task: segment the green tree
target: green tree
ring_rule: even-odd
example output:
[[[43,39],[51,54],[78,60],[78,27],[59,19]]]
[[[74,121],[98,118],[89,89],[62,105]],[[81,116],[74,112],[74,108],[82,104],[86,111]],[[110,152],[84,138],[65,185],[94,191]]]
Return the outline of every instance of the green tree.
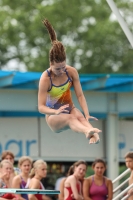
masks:
[[[67,63],[72,66],[76,67],[80,73],[133,73],[132,64],[133,66],[132,53],[132,49],[117,20],[112,20],[111,16],[111,11],[106,1],[104,0],[70,0],[72,1],[64,0],[40,0],[36,1],[18,0],[11,1],[7,0],[0,0],[0,16],[1,14],[0,22],[1,26],[0,31],[1,38],[0,39],[0,65],[2,69],[10,61],[14,60],[20,63],[24,64],[29,71],[44,71],[49,65],[48,53],[51,46],[49,37],[47,32],[41,21],[43,18],[47,18],[53,25],[57,33],[58,40],[62,41],[66,48],[67,58]],[[132,2],[117,0],[117,4],[122,11],[126,13],[126,16],[130,16],[129,10],[131,10]],[[132,22],[128,25],[132,28]]]

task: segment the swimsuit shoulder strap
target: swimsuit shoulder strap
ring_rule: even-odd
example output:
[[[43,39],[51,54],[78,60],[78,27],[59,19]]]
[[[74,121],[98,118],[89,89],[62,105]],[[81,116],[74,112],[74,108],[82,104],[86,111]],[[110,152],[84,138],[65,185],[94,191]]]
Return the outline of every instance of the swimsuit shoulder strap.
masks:
[[[48,69],[46,70],[48,75],[50,79],[51,86],[49,90],[47,91],[50,91],[53,85],[51,76],[49,70]]]
[[[67,71],[67,69],[65,69],[66,74],[69,80],[72,81],[72,80],[69,75]]]
[[[28,178],[25,188],[28,188],[31,180],[32,179]]]
[[[45,190],[43,189],[45,189],[44,185],[40,182],[41,189]]]
[[[23,181],[23,179],[21,175],[20,176],[21,181]]]
[[[50,77],[50,73],[48,69],[46,70],[49,77]]]

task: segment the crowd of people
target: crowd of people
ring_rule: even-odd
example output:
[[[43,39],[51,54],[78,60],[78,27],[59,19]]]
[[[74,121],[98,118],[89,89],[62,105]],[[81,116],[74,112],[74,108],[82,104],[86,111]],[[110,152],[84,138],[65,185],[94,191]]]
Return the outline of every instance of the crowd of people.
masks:
[[[47,173],[47,163],[44,161],[40,159],[33,162],[32,158],[28,156],[22,156],[18,161],[18,168],[14,167],[14,154],[10,151],[4,151],[1,156],[0,171],[0,188],[4,188],[27,189],[45,189],[41,181],[42,179],[46,177]],[[10,199],[17,200],[52,200],[49,196],[40,194],[16,194],[6,193],[0,192],[0,200],[6,200]]]
[[[93,163],[92,162],[93,175],[86,177],[86,173],[88,166],[86,161],[80,160],[74,163],[70,167],[68,171],[67,175],[60,179],[60,184],[57,179],[58,185],[55,189],[60,191],[59,195],[54,197],[54,199],[61,200],[113,200],[113,185],[111,180],[105,176],[106,164],[104,160],[100,158],[99,159],[95,159]],[[42,183],[42,179],[47,177],[47,164],[44,160],[39,159],[33,162],[32,158],[25,156],[20,157],[18,161],[18,167],[14,167],[14,154],[10,151],[4,151],[1,156],[0,169],[0,188],[31,189],[45,189],[45,187]],[[40,194],[16,194],[6,193],[0,192],[0,200],[6,200],[10,199],[17,200],[53,200],[53,198],[49,196]],[[131,169],[131,173],[129,181],[130,186],[133,182],[133,152],[126,153],[125,160],[126,166]],[[127,193],[131,195],[128,199],[133,199],[133,191],[131,188]]]
[[[106,164],[104,160],[100,159],[97,159],[93,162],[92,166],[94,173],[92,176],[86,177],[87,163],[84,161],[78,161],[73,164],[69,169],[67,177],[61,180],[60,187],[60,193],[58,197],[59,200],[74,200],[72,199],[81,200],[112,200],[113,196],[113,190],[112,181],[105,176],[104,177],[104,173],[106,169]]]

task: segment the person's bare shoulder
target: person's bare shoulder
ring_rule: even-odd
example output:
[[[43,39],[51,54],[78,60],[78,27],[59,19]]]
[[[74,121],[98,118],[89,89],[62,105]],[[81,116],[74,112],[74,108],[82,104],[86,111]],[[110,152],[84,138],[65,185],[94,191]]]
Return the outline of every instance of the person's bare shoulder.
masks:
[[[67,71],[71,79],[79,79],[79,77],[77,69],[71,66],[67,65],[66,68]]]
[[[83,182],[83,187],[87,187],[85,186],[89,187],[91,185],[92,181],[92,176],[88,176],[90,177],[86,177]]]
[[[20,181],[21,181],[21,179],[20,175],[15,175],[17,176],[14,176],[13,180]]]
[[[12,180],[12,184],[13,186],[17,184],[18,186],[21,182],[21,178],[20,175],[15,175],[17,176],[14,176]]]
[[[133,177],[131,176],[130,176],[129,180],[129,184],[130,186],[133,182]]]
[[[65,180],[65,183],[69,183],[74,180],[75,180],[75,177],[72,175],[68,176]]]
[[[104,176],[105,180],[110,181],[112,180],[108,178],[109,177]]]
[[[88,177],[86,178],[84,178],[83,183],[83,184],[88,183],[89,183],[89,181]]]
[[[29,189],[30,188],[34,189],[32,188],[37,189],[40,187],[40,181],[38,179],[34,178],[32,178],[29,185]]]
[[[77,72],[77,69],[69,65],[66,65],[66,70],[71,73],[76,72]]]
[[[42,80],[49,80],[48,72],[46,71],[44,71],[41,76],[40,78],[40,82]]]
[[[88,176],[90,177],[87,177],[88,182],[92,182],[92,176]]]
[[[48,75],[47,71],[44,71],[41,76],[40,79],[39,84],[39,88],[43,88],[45,90],[46,89],[47,91],[50,87],[50,77]]]
[[[107,177],[104,176],[106,185],[111,184],[112,184],[112,180]]]

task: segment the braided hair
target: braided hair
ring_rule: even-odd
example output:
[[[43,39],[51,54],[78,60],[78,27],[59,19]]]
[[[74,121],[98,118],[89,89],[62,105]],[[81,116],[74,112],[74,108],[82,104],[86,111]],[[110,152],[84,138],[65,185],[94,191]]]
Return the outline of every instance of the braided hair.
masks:
[[[47,19],[45,19],[42,21],[45,26],[47,29],[51,40],[52,46],[49,53],[49,60],[52,64],[54,62],[58,63],[62,62],[66,60],[66,56],[65,49],[62,43],[59,41],[57,39],[56,33],[54,29],[50,23]]]

